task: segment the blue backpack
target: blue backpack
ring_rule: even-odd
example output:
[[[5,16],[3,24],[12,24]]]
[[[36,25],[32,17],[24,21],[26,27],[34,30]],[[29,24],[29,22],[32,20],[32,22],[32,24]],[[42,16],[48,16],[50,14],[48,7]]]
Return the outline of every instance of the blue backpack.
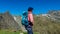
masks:
[[[28,20],[28,12],[24,12],[22,15],[22,23],[21,21],[22,25],[29,25]]]

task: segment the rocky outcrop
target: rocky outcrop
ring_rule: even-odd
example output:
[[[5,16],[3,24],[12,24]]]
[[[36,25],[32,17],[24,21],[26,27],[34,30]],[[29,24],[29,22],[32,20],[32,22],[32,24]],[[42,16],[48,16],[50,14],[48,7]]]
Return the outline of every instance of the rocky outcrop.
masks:
[[[48,15],[49,13],[48,17],[52,20],[57,21],[55,22],[60,22],[60,10],[53,10],[49,11]]]
[[[20,27],[18,24],[10,14],[11,13],[8,12],[0,14],[0,29],[7,29],[18,30]]]

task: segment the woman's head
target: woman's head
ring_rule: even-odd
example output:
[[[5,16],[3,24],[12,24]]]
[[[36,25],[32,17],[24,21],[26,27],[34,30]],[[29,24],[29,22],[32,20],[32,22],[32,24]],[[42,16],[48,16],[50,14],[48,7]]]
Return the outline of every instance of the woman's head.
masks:
[[[33,8],[31,7],[29,7],[28,10],[28,12],[32,12]]]

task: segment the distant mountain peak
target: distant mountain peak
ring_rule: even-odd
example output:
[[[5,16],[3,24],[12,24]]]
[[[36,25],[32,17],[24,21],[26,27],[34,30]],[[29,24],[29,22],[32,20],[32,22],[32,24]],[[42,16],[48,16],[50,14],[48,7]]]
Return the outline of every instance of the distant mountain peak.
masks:
[[[47,16],[49,14],[42,14],[42,16]]]

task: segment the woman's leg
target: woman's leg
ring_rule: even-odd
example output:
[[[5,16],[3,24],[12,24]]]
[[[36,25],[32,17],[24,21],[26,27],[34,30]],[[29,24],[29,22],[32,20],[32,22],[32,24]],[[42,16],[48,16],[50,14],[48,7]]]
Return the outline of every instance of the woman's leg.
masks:
[[[28,34],[33,34],[32,27],[31,25],[27,25],[29,26],[25,26],[26,30],[27,30]]]

